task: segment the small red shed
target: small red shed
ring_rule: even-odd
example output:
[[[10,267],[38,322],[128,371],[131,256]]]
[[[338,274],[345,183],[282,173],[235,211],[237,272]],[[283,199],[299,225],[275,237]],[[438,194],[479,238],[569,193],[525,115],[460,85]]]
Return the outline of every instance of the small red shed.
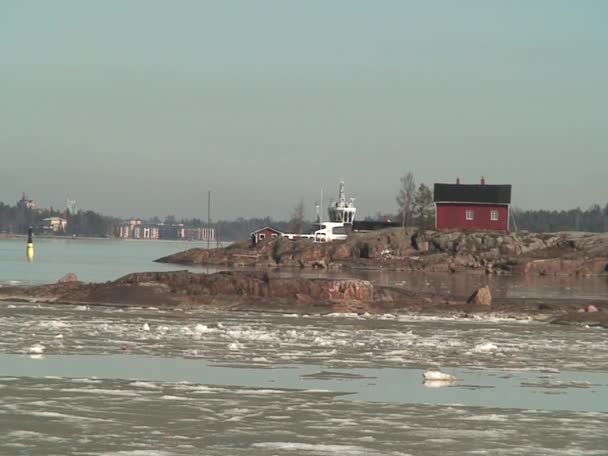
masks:
[[[467,184],[461,184],[458,178],[456,184],[442,184],[438,183],[434,185],[434,200],[436,207],[436,229],[440,230],[495,231],[509,231],[509,223],[512,185],[487,185],[483,177],[480,184],[473,185]]]
[[[265,240],[272,239],[282,236],[282,232],[274,228],[268,226],[263,228],[262,228],[252,232],[250,235],[251,239],[253,245]]]

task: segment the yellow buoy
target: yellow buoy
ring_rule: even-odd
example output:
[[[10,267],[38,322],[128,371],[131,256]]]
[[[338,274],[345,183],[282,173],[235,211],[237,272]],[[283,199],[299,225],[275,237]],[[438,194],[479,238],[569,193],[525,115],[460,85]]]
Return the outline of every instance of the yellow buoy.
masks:
[[[28,230],[28,237],[26,251],[26,257],[28,262],[32,262],[34,259],[34,252],[33,235],[33,231],[31,227]]]

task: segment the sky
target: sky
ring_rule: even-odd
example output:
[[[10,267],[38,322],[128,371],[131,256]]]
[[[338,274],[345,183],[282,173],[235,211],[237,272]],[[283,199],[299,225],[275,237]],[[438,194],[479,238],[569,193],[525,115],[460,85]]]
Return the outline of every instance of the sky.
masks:
[[[608,2],[601,0],[459,0],[305,0],[178,0],[53,0],[0,0],[0,201],[14,203],[24,191],[44,207],[64,208],[67,194],[81,207],[116,216],[150,216],[207,217],[207,192],[212,191],[212,218],[221,219],[270,215],[285,220],[301,198],[311,219],[322,189],[326,200],[337,193],[338,182],[344,179],[348,196],[355,196],[359,216],[395,212],[400,176],[412,170],[418,183],[450,182],[477,183],[482,175],[492,184],[513,184],[513,205],[524,209],[585,207],[608,202]]]

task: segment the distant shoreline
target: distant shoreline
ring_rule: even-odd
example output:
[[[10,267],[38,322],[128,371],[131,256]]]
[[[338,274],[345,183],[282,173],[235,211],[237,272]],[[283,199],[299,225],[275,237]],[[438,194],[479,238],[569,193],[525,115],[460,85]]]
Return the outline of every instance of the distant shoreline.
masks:
[[[34,240],[38,239],[51,240],[72,240],[95,241],[117,241],[140,242],[152,243],[163,242],[203,243],[207,244],[207,241],[199,240],[177,239],[126,239],[118,237],[102,237],[80,236],[74,236],[76,237],[68,236],[46,235],[35,235]],[[0,236],[0,240],[23,240],[27,239],[27,235],[23,234],[8,234],[2,233]],[[221,241],[219,245],[226,246],[234,241]],[[216,242],[214,241],[209,244],[214,247],[215,247]]]

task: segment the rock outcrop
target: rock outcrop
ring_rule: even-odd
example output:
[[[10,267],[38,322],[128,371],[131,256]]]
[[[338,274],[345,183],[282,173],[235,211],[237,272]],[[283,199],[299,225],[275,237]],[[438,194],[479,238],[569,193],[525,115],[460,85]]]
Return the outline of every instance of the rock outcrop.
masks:
[[[325,305],[364,312],[377,305],[390,307],[395,303],[414,303],[423,299],[419,295],[402,289],[387,287],[376,287],[369,281],[358,279],[348,279],[285,277],[276,276],[267,272],[222,272],[214,274],[197,274],[186,271],[133,273],[111,282],[92,284],[77,282],[68,282],[30,287],[0,287],[0,299],[88,304],[155,306],[195,306],[204,305],[239,306],[251,303],[269,305],[281,305],[286,308],[301,306]]]
[[[352,234],[346,241],[330,243],[314,243],[308,240],[293,241],[283,238],[266,241],[254,246],[247,243],[236,243],[224,249],[192,249],[162,258],[156,261],[176,264],[274,268],[279,267],[314,268],[330,269],[347,267],[386,268],[414,271],[437,272],[451,272],[474,271],[496,274],[549,275],[596,275],[608,273],[608,234],[572,233],[559,233],[543,234],[522,232],[510,234],[486,232],[479,233],[423,231],[395,228],[374,232]]]
[[[553,324],[566,325],[571,325],[592,327],[594,326],[608,328],[608,309],[604,307],[603,311],[587,312],[570,312],[564,313],[558,316],[551,321]]]
[[[76,274],[74,273],[68,273],[58,280],[58,283],[78,282],[80,282],[80,280]]]
[[[469,298],[467,301],[468,304],[472,304],[480,306],[492,306],[492,295],[489,286],[484,286],[475,291]]]
[[[488,288],[483,287],[476,292],[472,302],[478,305],[467,304],[465,297],[417,292],[394,286],[377,285],[365,280],[346,278],[319,278],[285,277],[266,272],[222,272],[210,275],[193,273],[186,271],[148,272],[130,274],[112,282],[96,283],[68,282],[29,287],[13,286],[0,286],[0,301],[20,301],[94,305],[187,308],[202,306],[235,310],[267,310],[306,313],[339,312],[360,313],[409,313],[469,318],[479,314],[503,318],[533,319],[565,324],[595,325],[608,327],[608,300],[597,300],[591,305],[583,300],[496,298],[491,302]]]

